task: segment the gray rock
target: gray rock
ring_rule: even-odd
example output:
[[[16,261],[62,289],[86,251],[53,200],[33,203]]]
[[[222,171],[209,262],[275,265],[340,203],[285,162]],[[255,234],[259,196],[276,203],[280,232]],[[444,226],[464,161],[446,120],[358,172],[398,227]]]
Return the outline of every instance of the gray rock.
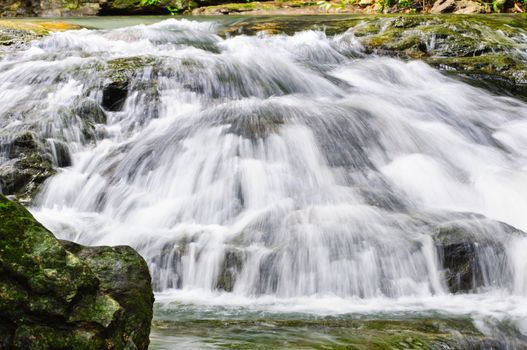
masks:
[[[2,153],[8,158],[0,164],[0,193],[16,197],[19,201],[28,202],[33,198],[39,187],[44,181],[55,173],[52,163],[52,157],[47,152],[45,147],[32,132],[25,132],[5,138],[0,141],[0,157]]]
[[[495,285],[506,287],[512,281],[511,271],[506,254],[505,244],[511,237],[524,235],[524,233],[506,224],[486,219],[475,219],[471,220],[462,220],[446,223],[437,228],[434,238],[438,252],[439,258],[443,268],[443,276],[450,293],[461,293],[474,292],[478,289],[486,287],[490,280]]]

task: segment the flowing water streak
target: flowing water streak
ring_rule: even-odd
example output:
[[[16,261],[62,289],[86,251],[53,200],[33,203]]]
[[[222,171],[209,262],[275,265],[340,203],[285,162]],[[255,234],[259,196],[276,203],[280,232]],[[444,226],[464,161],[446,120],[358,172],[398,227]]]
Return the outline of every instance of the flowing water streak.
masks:
[[[511,98],[498,97],[446,77],[423,63],[366,56],[351,32],[329,38],[319,31],[299,32],[292,36],[240,36],[221,38],[214,23],[170,20],[153,25],[103,31],[59,32],[0,62],[0,112],[4,131],[33,130],[47,139],[51,148],[59,141],[68,145],[74,165],[62,169],[47,184],[32,212],[60,237],[88,244],[128,244],[137,248],[149,263],[161,300],[174,298],[195,303],[255,303],[263,308],[323,312],[316,305],[329,305],[325,312],[376,312],[375,304],[399,310],[437,309],[444,301],[444,311],[456,313],[456,306],[466,305],[464,312],[490,315],[525,323],[527,282],[526,238],[510,232],[495,219],[527,231],[527,105]],[[476,295],[449,295],[434,240],[439,228],[458,225],[481,241],[492,242],[476,251],[483,279]],[[88,126],[76,111],[81,103],[103,103],[103,87],[127,74],[134,67],[123,108],[106,112],[107,121]],[[509,303],[500,310],[487,305],[501,298]]]

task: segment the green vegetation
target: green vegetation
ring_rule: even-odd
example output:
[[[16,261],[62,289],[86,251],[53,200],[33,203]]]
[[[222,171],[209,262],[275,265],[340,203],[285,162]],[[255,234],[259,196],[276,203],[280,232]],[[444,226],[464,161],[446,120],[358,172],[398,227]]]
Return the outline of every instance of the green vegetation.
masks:
[[[316,3],[322,9],[326,12],[334,11],[335,12],[365,12],[369,13],[373,12],[386,13],[415,13],[420,12],[425,13],[430,12],[436,0],[402,0],[398,1],[386,0],[322,0]],[[475,6],[470,12],[474,13],[489,12],[492,10],[492,12],[500,13],[509,11],[518,12],[523,12],[527,10],[527,0],[523,0],[516,2],[509,0],[476,0],[466,2]],[[456,8],[446,12],[454,12]]]
[[[168,12],[169,14],[174,15],[175,15],[182,12],[189,11],[192,9],[192,2],[189,0],[177,0],[172,3],[175,5],[166,5],[165,8]],[[141,0],[140,4],[142,5],[140,6],[157,6],[161,4],[163,0]]]

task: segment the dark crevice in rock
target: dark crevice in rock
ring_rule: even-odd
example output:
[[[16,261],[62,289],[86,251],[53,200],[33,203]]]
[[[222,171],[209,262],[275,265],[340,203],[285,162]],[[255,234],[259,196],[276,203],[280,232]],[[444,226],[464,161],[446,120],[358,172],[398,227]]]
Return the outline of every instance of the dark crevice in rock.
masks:
[[[128,82],[113,82],[108,85],[104,87],[103,92],[102,103],[102,107],[109,111],[120,111],[123,107],[126,99],[128,95]]]

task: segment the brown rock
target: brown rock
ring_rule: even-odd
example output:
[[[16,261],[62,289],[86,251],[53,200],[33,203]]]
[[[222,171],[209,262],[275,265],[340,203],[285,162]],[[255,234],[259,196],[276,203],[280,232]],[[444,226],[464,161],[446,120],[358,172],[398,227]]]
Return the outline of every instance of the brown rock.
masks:
[[[479,13],[486,12],[483,6],[478,2],[467,0],[461,0],[456,3],[456,9],[453,13],[460,14],[466,14]]]
[[[434,4],[430,12],[434,14],[446,13],[450,13],[456,10],[456,4],[455,0],[437,0]]]

